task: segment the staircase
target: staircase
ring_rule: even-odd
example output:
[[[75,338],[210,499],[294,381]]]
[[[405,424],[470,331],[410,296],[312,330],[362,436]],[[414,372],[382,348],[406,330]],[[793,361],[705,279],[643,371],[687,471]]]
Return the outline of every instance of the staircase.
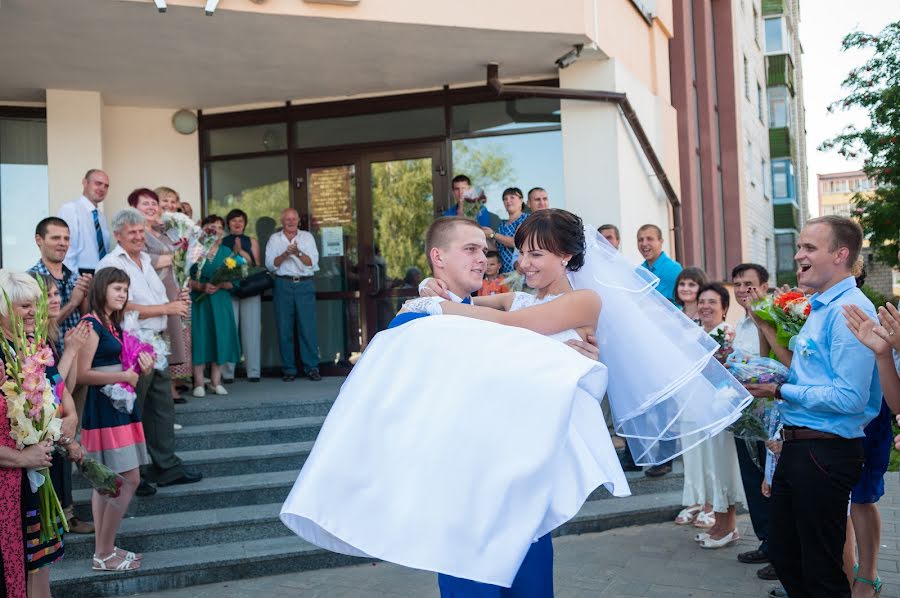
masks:
[[[90,570],[94,536],[68,534],[65,538],[66,557],[50,569],[53,595],[69,598],[120,596],[238,579],[362,563],[366,560],[325,551],[302,541],[279,522],[278,513],[344,380],[340,378],[327,378],[317,383],[301,380],[289,384],[269,378],[256,385],[241,380],[229,386],[229,396],[189,400],[189,404],[176,406],[176,419],[184,428],[176,432],[178,454],[187,464],[204,473],[204,479],[196,484],[160,488],[156,495],[145,498],[135,497],[121,526],[116,543],[125,549],[144,553],[143,566],[137,572],[99,573]],[[614,500],[603,488],[595,491],[576,517],[553,533],[559,535],[604,531],[611,528],[671,520],[680,508],[683,477],[679,462],[672,474],[652,481],[639,473],[627,474],[634,497]],[[90,520],[90,491],[76,472],[74,497],[77,516]]]

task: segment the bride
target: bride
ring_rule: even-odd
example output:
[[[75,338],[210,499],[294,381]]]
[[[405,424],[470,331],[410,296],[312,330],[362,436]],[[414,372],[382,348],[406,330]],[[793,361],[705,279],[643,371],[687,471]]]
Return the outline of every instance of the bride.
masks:
[[[619,429],[630,434],[639,457],[655,454],[664,446],[670,459],[681,435],[696,443],[734,420],[744,402],[740,385],[716,379],[708,373],[709,346],[690,351],[679,347],[696,340],[696,329],[660,322],[662,332],[639,326],[646,313],[634,314],[635,305],[660,316],[652,285],[634,282],[630,266],[615,270],[613,252],[598,252],[595,238],[588,247],[597,255],[595,266],[609,270],[607,285],[598,293],[600,283],[591,267],[580,282],[576,275],[585,261],[586,238],[580,218],[560,209],[535,212],[518,229],[515,238],[529,286],[538,290],[537,297],[516,293],[476,299],[473,306],[428,297],[409,302],[403,310],[434,314],[377,334],[348,378],[281,513],[282,521],[304,539],[330,550],[358,556],[369,556],[466,580],[510,587],[533,544],[549,543],[548,533],[574,516],[594,489],[603,484],[615,496],[629,495],[599,404],[607,389],[607,367],[575,353],[561,341],[585,337],[599,327],[602,360],[621,370],[622,323],[649,336],[633,343],[673,352],[663,358],[672,367],[631,369],[609,394],[625,397],[611,407]],[[727,407],[699,409],[691,405],[701,389],[707,403],[711,384]],[[429,261],[445,263],[455,254],[429,245]],[[506,367],[502,378],[488,365],[502,354]],[[476,271],[478,265],[466,257],[455,269]],[[611,317],[600,315],[610,302],[615,310]]]

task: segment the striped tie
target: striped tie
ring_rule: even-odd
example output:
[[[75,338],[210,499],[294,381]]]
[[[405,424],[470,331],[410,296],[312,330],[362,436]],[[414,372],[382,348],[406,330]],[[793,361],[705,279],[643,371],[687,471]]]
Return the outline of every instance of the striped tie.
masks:
[[[98,212],[95,208],[92,213],[97,242],[99,259],[103,259],[107,253],[105,245],[98,215]]]

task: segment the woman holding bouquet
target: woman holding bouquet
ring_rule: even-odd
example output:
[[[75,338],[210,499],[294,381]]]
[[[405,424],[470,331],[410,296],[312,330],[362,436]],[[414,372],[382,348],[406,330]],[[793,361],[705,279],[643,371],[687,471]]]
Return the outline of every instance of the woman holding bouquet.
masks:
[[[714,523],[707,532],[699,533],[694,537],[702,548],[722,548],[740,539],[736,527],[736,502],[746,502],[733,434],[727,431],[723,431],[684,454],[685,484],[683,500],[685,504],[711,504],[714,515]],[[731,301],[728,290],[720,283],[708,283],[698,290],[698,314],[702,328],[722,345],[721,355],[728,353],[735,332],[724,320]]]
[[[107,385],[126,383],[136,388],[140,373],[133,371],[123,371],[121,362],[122,334],[121,324],[128,297],[129,278],[126,272],[117,268],[103,268],[95,274],[89,296],[90,311],[84,318],[92,328],[85,346],[79,355],[78,370],[79,381],[89,387],[83,412],[82,441],[88,454],[124,477],[128,483],[121,488],[120,502],[113,505],[96,491],[92,492],[92,510],[95,527],[95,550],[91,568],[96,571],[125,571],[141,568],[141,555],[123,550],[115,546],[115,537],[125,511],[140,481],[139,466],[150,463],[138,406],[129,413],[117,410],[108,396],[100,390]],[[149,355],[141,354],[139,360],[142,372],[147,373],[152,367],[153,360]]]
[[[259,382],[260,374],[261,300],[260,294],[242,298],[232,297],[232,305],[235,319],[240,331],[240,339],[244,354],[247,379],[251,382]],[[241,256],[249,266],[254,267],[261,264],[259,243],[256,239],[247,235],[248,216],[243,210],[233,209],[227,214],[226,222],[229,233],[222,241],[223,246],[232,248],[233,253]],[[234,381],[235,362],[225,363],[224,374],[226,382]]]
[[[171,240],[166,236],[160,223],[162,201],[155,191],[145,188],[133,190],[127,200],[129,205],[137,209],[146,218],[145,251],[151,256],[151,264],[158,274],[165,287],[168,300],[173,301],[177,300],[181,291],[175,277],[172,265],[175,248]],[[168,316],[166,335],[170,348],[168,359],[170,366],[177,366],[185,361],[186,350],[183,335],[182,319],[178,316]],[[172,386],[172,396],[176,403],[183,403],[184,400],[177,391],[175,382],[173,377]],[[171,195],[167,195],[166,204],[174,212],[174,201]]]
[[[229,282],[215,284],[211,282],[217,272],[232,254],[231,249],[222,245],[224,220],[216,215],[209,215],[202,222],[203,230],[217,239],[206,255],[192,269],[191,292],[192,306],[192,357],[194,373],[193,397],[205,397],[204,380],[204,371],[206,364],[210,364],[210,374],[211,390],[217,395],[228,395],[227,391],[222,384],[222,366],[226,363],[235,363],[240,360],[241,352],[229,290],[233,285]],[[202,301],[197,300],[206,295]]]
[[[41,540],[41,519],[39,495],[31,490],[24,470],[51,466],[53,442],[46,441],[18,450],[11,436],[6,400],[2,400],[0,407],[0,548],[7,595],[24,597],[26,588],[29,597],[50,597],[49,566],[63,557],[62,524],[57,518],[56,537]],[[15,350],[13,326],[13,317],[20,318],[26,335],[34,333],[36,322],[36,308],[42,293],[36,281],[27,274],[0,270],[0,287],[10,299],[14,313],[9,313],[5,301],[0,301],[0,324],[5,342]],[[59,403],[65,395],[61,377],[55,365],[45,365],[45,375],[54,391],[54,398]],[[81,460],[81,450],[76,442],[64,434],[60,441],[67,446],[73,459]],[[74,424],[77,420],[70,396],[68,402],[69,414],[63,429],[69,429],[74,436]]]

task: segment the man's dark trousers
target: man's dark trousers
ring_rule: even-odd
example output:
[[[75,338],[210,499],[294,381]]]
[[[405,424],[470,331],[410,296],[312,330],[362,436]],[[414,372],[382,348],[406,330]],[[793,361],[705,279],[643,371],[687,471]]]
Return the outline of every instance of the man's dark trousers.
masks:
[[[181,460],[175,453],[175,437],[174,433],[175,413],[174,404],[171,392],[171,378],[167,370],[159,371],[154,369],[150,374],[140,376],[136,390],[136,405],[140,412],[148,452],[153,464],[142,468],[142,474],[147,481],[158,483],[169,483],[184,476],[184,468]]]
[[[769,556],[790,598],[850,598],[851,594],[847,578],[842,568],[842,554],[844,545],[850,492],[860,476],[864,455],[862,439],[786,440],[774,475],[770,515]]]
[[[766,449],[763,441],[747,441],[742,438],[735,438],[736,447],[742,481],[752,525],[755,534],[760,541],[759,550],[768,555],[768,544],[770,499],[764,496],[761,488],[764,477],[764,472],[766,457]],[[755,455],[751,455],[750,450],[754,451]],[[753,456],[759,461],[754,462]]]

